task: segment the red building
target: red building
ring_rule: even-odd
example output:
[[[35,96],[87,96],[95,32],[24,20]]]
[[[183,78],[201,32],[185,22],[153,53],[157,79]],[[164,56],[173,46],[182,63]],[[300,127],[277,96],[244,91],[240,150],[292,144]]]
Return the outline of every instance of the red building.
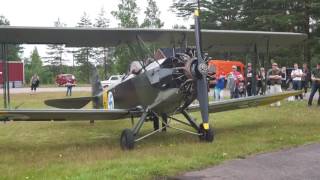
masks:
[[[14,87],[21,87],[23,86],[24,78],[24,66],[23,62],[17,61],[8,61],[9,71],[9,83],[11,88]],[[4,78],[3,69],[3,61],[0,61],[0,87],[3,87]]]

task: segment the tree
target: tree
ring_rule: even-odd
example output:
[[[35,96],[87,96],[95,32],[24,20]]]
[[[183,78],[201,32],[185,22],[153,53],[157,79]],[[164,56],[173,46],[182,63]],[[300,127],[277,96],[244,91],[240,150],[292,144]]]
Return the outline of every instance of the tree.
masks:
[[[109,68],[110,62],[108,62],[108,56],[110,53],[109,49],[106,47],[102,47],[100,48],[95,48],[93,52],[94,56],[95,61],[96,59],[96,64],[102,66],[103,68],[103,77],[104,79],[107,77],[108,69],[111,69]],[[94,20],[96,21],[94,25],[94,27],[102,28],[106,28],[109,27],[109,19],[106,18],[106,13],[103,7],[100,11],[98,15],[98,17]]]
[[[47,52],[46,52],[49,56],[45,62],[51,64],[50,69],[53,74],[56,75],[60,73],[62,73],[63,62],[67,61],[61,57],[65,52],[64,45],[49,44],[47,48]],[[54,26],[57,27],[64,27],[67,25],[63,23],[62,23],[58,17],[58,20],[54,22]]]
[[[80,71],[78,75],[77,73],[77,77],[79,77],[79,80],[87,83],[90,81],[91,69],[91,64],[90,59],[94,56],[93,53],[93,48],[89,47],[80,47],[75,53],[75,59],[77,63],[80,67]],[[84,12],[79,21],[77,27],[80,28],[88,28],[92,27],[92,23],[89,16],[88,16],[86,12]]]
[[[239,29],[239,24],[241,21],[241,1],[219,0],[213,0],[211,1],[202,1],[200,5],[201,5],[201,26],[206,29]],[[180,17],[187,17],[191,16],[196,8],[197,3],[193,1],[181,0],[174,0],[173,4],[171,7],[174,12]]]
[[[139,8],[138,8],[135,0],[121,0],[121,3],[118,4],[118,11],[112,11],[111,14],[117,19],[120,21],[118,25],[120,26],[118,27],[128,28],[132,28],[139,27],[137,15],[139,12]]]
[[[22,47],[19,45],[8,44],[7,46],[8,48],[7,60],[10,61],[18,61],[16,60],[20,61],[21,60],[19,54],[21,54],[23,51],[23,47]],[[1,25],[5,25],[9,26],[10,25],[10,21],[5,17],[6,16],[0,15],[0,27]],[[2,57],[1,52],[0,53],[0,57]]]
[[[319,46],[319,41],[315,40],[315,36],[318,36],[316,32],[319,27],[320,11],[320,4],[319,0],[274,0],[270,1],[260,0],[242,0],[238,1],[222,0],[213,0],[211,1],[202,1],[201,6],[202,13],[201,14],[201,24],[203,28],[210,29],[230,29],[237,30],[270,31],[298,32],[307,34],[309,38],[304,49],[304,58],[301,58],[301,51],[285,50],[282,52],[274,54],[276,56],[280,55],[284,57],[284,59],[289,59],[291,65],[294,62],[304,61],[310,64],[310,56],[316,56],[316,47]],[[196,3],[185,0],[174,0],[173,6],[170,6],[178,16],[185,17],[190,16],[196,7]]]
[[[120,21],[118,26],[125,28],[135,28],[139,27],[137,16],[139,10],[135,1],[136,0],[121,0],[121,1],[118,5],[118,10],[116,11],[112,11],[111,14],[115,16],[116,19]],[[125,73],[132,59],[132,54],[135,54],[129,48],[125,47],[117,47],[115,50],[114,55],[115,61],[113,66],[117,71],[119,73]]]
[[[144,11],[145,15],[145,18],[142,24],[141,23],[141,27],[146,28],[144,27],[151,28],[161,28],[164,24],[160,19],[160,12],[155,1],[153,0],[147,0],[148,4],[148,6],[146,10]]]
[[[31,61],[30,62],[31,71],[34,73],[39,74],[41,73],[42,61],[40,56],[36,47],[35,46],[30,56]]]

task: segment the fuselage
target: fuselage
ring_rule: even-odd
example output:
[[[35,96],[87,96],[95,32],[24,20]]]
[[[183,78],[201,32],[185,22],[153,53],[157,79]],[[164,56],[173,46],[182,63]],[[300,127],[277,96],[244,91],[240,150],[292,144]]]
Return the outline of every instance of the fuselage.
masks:
[[[143,69],[142,68],[138,74],[131,74],[125,77],[122,82],[112,87],[105,91],[103,99],[104,99],[104,108],[109,109],[115,108],[116,109],[133,109],[139,107],[152,110],[158,113],[164,113],[171,114],[184,104],[188,98],[190,101],[190,95],[183,87],[189,79],[185,74],[185,66],[186,62],[182,63],[175,63],[173,58],[168,58],[155,61],[151,63]]]

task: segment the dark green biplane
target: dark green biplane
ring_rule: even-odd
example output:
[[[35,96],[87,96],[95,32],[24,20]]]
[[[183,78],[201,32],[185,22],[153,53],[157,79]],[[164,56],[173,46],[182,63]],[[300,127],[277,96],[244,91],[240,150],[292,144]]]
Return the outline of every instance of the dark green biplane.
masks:
[[[104,90],[95,71],[92,80],[92,97],[87,97],[47,100],[45,104],[63,109],[11,110],[0,110],[0,119],[5,120],[41,121],[52,120],[58,121],[69,120],[112,120],[139,117],[137,123],[130,129],[123,130],[120,141],[121,147],[125,149],[134,149],[134,143],[154,133],[164,131],[169,127],[197,135],[203,141],[212,142],[214,138],[213,128],[209,124],[209,113],[266,105],[300,93],[295,91],[271,95],[249,97],[208,103],[207,76],[207,62],[202,52],[202,48],[208,52],[227,51],[247,52],[255,46],[264,47],[268,44],[268,52],[283,47],[288,47],[292,45],[302,43],[306,38],[305,34],[277,32],[242,31],[220,30],[200,30],[198,12],[195,15],[195,30],[177,29],[172,30],[158,29],[127,29],[93,28],[64,28],[0,26],[0,43],[5,44],[64,44],[69,47],[114,47],[121,44],[128,44],[139,41],[153,42],[164,47],[181,45],[182,46],[196,46],[194,56],[187,53],[177,53],[170,57],[162,59],[149,61],[149,63],[131,67],[130,74],[124,77],[120,83]],[[141,128],[146,121],[154,122],[154,131],[141,137],[138,136]],[[171,120],[190,126],[195,129],[195,132],[175,127],[170,124]],[[189,111],[200,111],[201,111],[202,122],[198,123],[189,115]],[[80,109],[91,101],[92,101],[95,109]],[[185,118],[185,122],[172,116],[180,112]],[[192,105],[192,101],[198,99],[199,105]]]

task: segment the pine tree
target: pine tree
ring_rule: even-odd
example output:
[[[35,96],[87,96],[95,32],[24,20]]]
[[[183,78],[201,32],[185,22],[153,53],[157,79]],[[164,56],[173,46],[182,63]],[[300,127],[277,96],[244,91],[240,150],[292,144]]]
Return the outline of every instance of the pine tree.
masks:
[[[139,27],[138,21],[137,19],[137,15],[139,11],[135,0],[121,0],[121,1],[118,5],[118,10],[116,11],[112,11],[111,14],[115,16],[115,18],[119,20],[119,26],[123,28],[135,28]],[[118,73],[125,73],[133,57],[131,56],[135,53],[131,51],[126,47],[118,47],[115,49],[114,56],[115,60],[114,64],[114,68],[116,69]]]
[[[65,53],[65,49],[64,45],[49,44],[47,48],[47,52],[46,52],[49,56],[45,59],[47,59],[45,62],[50,64],[51,66],[51,70],[55,76],[56,75],[62,72],[63,64],[66,60],[62,58],[63,54]],[[58,17],[58,20],[54,22],[54,26],[57,27],[64,27],[67,25],[63,23],[62,23]]]
[[[164,24],[160,19],[160,12],[155,1],[153,0],[147,0],[148,4],[148,6],[146,10],[144,11],[145,15],[145,17],[144,21],[141,25],[141,27],[146,28],[144,27],[153,28],[161,28]]]
[[[139,27],[137,15],[139,12],[139,8],[138,8],[135,0],[121,0],[121,3],[118,4],[118,11],[112,11],[111,14],[117,19],[120,21],[118,25],[120,26],[118,27],[129,28],[134,28]]]
[[[109,54],[109,48],[103,47],[99,48],[95,48],[93,52],[94,54],[94,58],[96,61],[96,63],[97,65],[101,65],[103,68],[103,78],[106,78],[107,76],[108,68],[110,64],[108,61]],[[109,27],[109,19],[106,18],[106,13],[103,7],[100,11],[98,15],[98,17],[94,20],[96,21],[94,25],[94,27],[102,28],[106,28]]]
[[[201,26],[206,29],[239,29],[239,24],[241,20],[241,15],[242,1],[219,0],[214,0],[210,1],[202,1],[200,5],[201,5]],[[175,0],[171,7],[174,12],[180,17],[190,17],[193,13],[197,6],[196,2],[192,1],[182,0]]]
[[[74,56],[77,63],[80,67],[80,71],[78,75],[80,81],[85,81],[83,82],[89,83],[91,75],[91,64],[90,59],[94,56],[93,53],[93,48],[89,47],[81,47],[76,51]],[[89,16],[88,16],[86,12],[84,12],[79,21],[77,27],[80,28],[88,28],[92,27],[92,23]]]
[[[8,44],[7,47],[8,47],[7,58],[8,61],[19,61],[21,60],[19,54],[23,53],[23,47],[19,45]],[[5,16],[1,15],[0,16],[0,26],[3,25],[9,26],[10,24],[10,22]],[[0,57],[2,57],[1,52],[0,53]]]

